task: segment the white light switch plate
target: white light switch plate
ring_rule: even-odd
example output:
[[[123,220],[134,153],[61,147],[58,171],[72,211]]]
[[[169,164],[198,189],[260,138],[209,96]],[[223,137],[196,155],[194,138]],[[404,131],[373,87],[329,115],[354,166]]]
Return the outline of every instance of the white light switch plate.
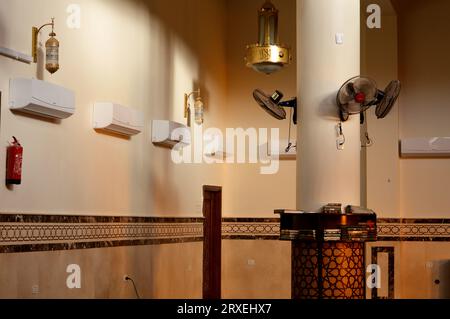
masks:
[[[32,294],[39,294],[39,286],[37,285],[33,285],[32,288]]]
[[[336,44],[344,44],[344,33],[336,33],[335,37],[336,41]]]

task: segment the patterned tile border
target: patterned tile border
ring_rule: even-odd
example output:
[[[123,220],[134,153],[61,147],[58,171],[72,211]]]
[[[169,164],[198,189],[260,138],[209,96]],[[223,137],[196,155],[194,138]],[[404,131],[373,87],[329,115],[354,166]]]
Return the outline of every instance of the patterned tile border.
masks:
[[[450,224],[448,219],[443,222],[437,223],[434,219],[427,223],[426,220],[420,219],[422,220],[403,220],[387,223],[381,220],[377,223],[379,241],[383,240],[384,241],[450,241]]]
[[[162,218],[130,217],[104,217],[80,216],[32,215],[0,214],[0,253],[44,251],[115,247],[122,246],[150,245],[172,243],[194,242],[203,240],[203,218]]]
[[[31,215],[19,214],[0,214],[0,253],[81,249],[126,246],[195,242],[203,241],[203,218],[128,217],[96,216]],[[450,219],[378,219],[378,241],[450,241]],[[251,240],[278,240],[280,231],[279,218],[222,218],[222,239]]]
[[[377,220],[378,237],[378,241],[450,241],[450,219],[387,219],[383,218]],[[275,218],[224,218],[222,228],[222,239],[258,239],[275,240],[279,239],[279,219]]]
[[[279,240],[280,228],[279,219],[273,218],[224,218],[222,221],[222,239],[259,240]]]

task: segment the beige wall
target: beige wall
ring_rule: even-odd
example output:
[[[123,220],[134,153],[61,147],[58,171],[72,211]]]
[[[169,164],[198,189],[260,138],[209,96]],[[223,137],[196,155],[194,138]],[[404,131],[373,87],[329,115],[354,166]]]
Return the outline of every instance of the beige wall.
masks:
[[[437,261],[450,260],[450,243],[446,242],[404,242],[402,246],[401,254],[399,256],[401,263],[400,271],[398,271],[398,277],[400,277],[399,288],[399,295],[401,298],[414,299],[424,299],[443,298],[439,291],[439,286],[434,283],[435,279],[440,278],[433,263]],[[441,285],[446,285],[448,292],[448,268],[447,271],[447,276],[440,277]]]
[[[447,16],[450,9],[450,4],[445,0],[427,1],[392,0],[393,8],[388,1],[365,1],[365,3],[379,3],[383,9],[382,30],[372,30],[364,29],[362,36],[362,70],[377,81],[381,89],[391,80],[397,78],[402,82],[402,92],[398,104],[385,120],[378,120],[369,112],[367,128],[375,144],[366,150],[367,162],[367,205],[381,217],[424,218],[449,218],[450,204],[446,191],[449,187],[448,179],[448,159],[399,159],[398,139],[412,137],[450,136],[448,122],[449,112],[445,105],[449,100],[448,90],[450,65],[446,56],[447,42],[441,40],[447,36],[449,25]],[[437,296],[430,268],[431,261],[450,259],[449,244],[444,242],[404,242],[395,244],[389,243],[376,244],[384,246],[396,246],[395,285],[397,298],[432,298]]]
[[[160,299],[202,298],[202,265],[203,247],[202,243],[184,243],[143,246],[45,252],[0,254],[0,263],[2,270],[0,274],[0,298],[131,298],[136,298],[131,282],[123,282],[124,275],[129,275],[135,282],[141,298]],[[222,297],[226,299],[289,299],[291,292],[290,280],[291,272],[291,247],[289,242],[258,240],[224,240],[222,246],[223,251],[222,280]],[[66,280],[69,275],[66,271],[69,264],[78,264],[81,269],[81,289],[67,289]],[[38,286],[38,293],[33,293],[33,286]]]
[[[447,52],[449,48],[448,42],[441,39],[448,37],[450,2],[443,0],[432,1],[396,1],[399,11],[399,76],[403,86],[400,102],[400,111],[399,132],[400,138],[417,137],[450,136],[450,127],[448,123],[450,111],[447,105],[450,101],[450,94],[448,88],[450,84],[450,63]],[[450,200],[447,191],[450,187],[450,159],[400,159],[401,190],[400,199],[402,216],[410,218],[450,218]],[[429,262],[450,259],[450,245],[446,243],[403,243],[401,254],[401,297],[406,298],[432,298],[437,296]]]
[[[0,298],[34,298],[38,299],[47,298],[136,298],[132,283],[123,281],[124,275],[128,275],[135,281],[140,298],[202,298],[202,243],[178,244],[92,249],[69,251],[0,254],[0,263],[2,271],[0,273]],[[69,275],[66,271],[69,264],[78,264],[81,269],[81,289],[69,289],[66,285],[66,280]],[[33,293],[33,285],[38,287],[39,293]]]
[[[269,92],[280,88],[288,98],[295,95],[295,62],[285,70],[270,77],[257,73],[245,67],[243,59],[246,44],[255,42],[257,37],[256,11],[261,5],[260,1],[176,1],[172,3],[161,1],[79,0],[82,12],[81,30],[73,30],[66,26],[66,7],[72,2],[55,0],[25,1],[1,0],[0,45],[28,53],[31,49],[30,28],[34,25],[44,24],[51,16],[56,16],[56,34],[61,43],[61,68],[54,76],[42,71],[42,65],[28,65],[0,56],[0,88],[2,99],[0,139],[5,143],[13,135],[18,136],[25,148],[23,170],[23,184],[12,191],[0,186],[1,210],[10,212],[79,214],[201,216],[202,184],[224,185],[224,214],[235,216],[251,216],[272,215],[273,209],[282,207],[291,208],[295,206],[295,161],[282,162],[279,174],[264,176],[259,174],[260,165],[204,165],[197,164],[175,165],[171,162],[169,150],[152,146],[150,139],[152,119],[168,119],[183,122],[183,94],[201,86],[206,104],[205,128],[212,127],[281,127],[281,138],[287,138],[288,121],[281,122],[271,118],[257,106],[252,97],[253,89],[259,87]],[[9,78],[18,77],[39,77],[74,90],[76,94],[76,114],[59,124],[11,113],[8,108]],[[92,103],[109,100],[144,111],[145,128],[143,133],[128,140],[97,133],[91,127]],[[280,10],[280,39],[295,49],[295,0],[274,1]],[[273,192],[273,185],[282,186],[283,192]],[[41,40],[45,43],[47,30],[43,30]],[[0,161],[5,162],[5,153],[1,152]],[[248,24],[249,17],[254,18],[255,23]]]
[[[18,136],[25,147],[23,185],[10,190],[0,185],[0,212],[13,212],[67,214],[201,216],[201,185],[208,184],[224,185],[223,216],[272,217],[274,208],[295,208],[295,161],[282,161],[279,174],[269,176],[259,175],[260,165],[173,165],[170,159],[170,151],[152,146],[150,139],[151,119],[168,119],[182,121],[183,94],[199,84],[205,94],[206,110],[205,124],[209,127],[280,127],[282,139],[287,137],[287,121],[280,122],[271,118],[253,102],[252,91],[258,87],[268,92],[279,89],[288,97],[296,95],[296,62],[280,72],[269,77],[246,68],[243,61],[245,45],[257,41],[256,11],[263,1],[211,0],[145,1],[81,0],[82,25],[80,30],[70,30],[65,25],[67,5],[73,2],[64,0],[0,0],[0,45],[28,53],[31,49],[30,27],[44,23],[55,15],[57,37],[61,42],[61,70],[52,76],[33,65],[28,65],[0,56],[0,89],[2,93],[0,139],[5,145],[11,135]],[[388,1],[379,1],[383,9],[382,31],[362,29],[362,71],[376,79],[381,89],[396,76],[402,81],[403,89],[398,106],[385,120],[377,120],[369,110],[367,127],[375,145],[366,150],[367,205],[382,217],[449,218],[448,159],[398,159],[398,139],[404,137],[427,136],[449,136],[446,84],[450,67],[446,58],[448,21],[444,14],[450,11],[450,4],[443,0],[429,1],[395,2],[401,13],[397,19]],[[46,253],[0,254],[2,288],[0,297],[32,297],[31,288],[36,283],[41,287],[39,297],[96,297],[133,298],[133,290],[122,279],[124,273],[135,274],[143,296],[153,298],[201,298],[201,243],[154,246],[129,247]],[[288,298],[290,294],[290,246],[285,242],[257,241],[223,241],[223,284],[224,298]],[[74,116],[57,124],[11,113],[8,108],[9,77],[36,77],[42,74],[45,80],[73,89],[77,95],[77,110]],[[427,297],[431,295],[426,269],[427,261],[450,258],[447,243],[401,243],[396,256],[400,262],[396,279],[399,297]],[[144,111],[146,127],[143,133],[128,140],[97,133],[90,127],[92,102],[110,100]],[[296,49],[295,0],[273,0],[280,11],[280,40]],[[64,287],[66,264],[80,262],[85,274],[82,290],[69,292]],[[0,163],[5,163],[5,152],[0,152]],[[51,273],[57,274],[55,280],[48,278]],[[4,170],[0,170],[0,181],[4,178]],[[269,273],[271,280],[262,281]],[[33,261],[38,267],[28,267]]]
[[[291,243],[283,241],[251,240],[224,240],[222,243],[223,252],[222,281],[222,297],[229,299],[291,299]]]
[[[294,58],[293,63],[281,71],[269,76],[258,73],[246,67],[244,62],[245,46],[257,42],[257,11],[264,1],[258,0],[226,0],[227,10],[227,94],[226,116],[224,120],[224,127],[261,128],[280,128],[280,139],[288,139],[288,120],[280,121],[272,118],[257,105],[252,96],[253,89],[259,88],[271,94],[276,88],[283,92],[286,99],[296,96],[296,22],[296,0],[274,0],[273,2],[279,11],[279,30],[280,42],[290,45]],[[222,246],[222,297],[227,298],[290,298],[290,243],[277,241],[255,240],[224,240]],[[260,164],[244,164],[226,165],[223,195],[223,215],[229,217],[274,217],[273,210],[279,208],[295,209],[296,172],[295,161],[284,161],[280,161],[279,173],[273,175],[260,175]],[[292,126],[293,141],[295,141],[296,127]]]
[[[400,191],[400,174],[398,146],[398,126],[399,116],[397,103],[385,119],[377,119],[373,109],[369,109],[366,113],[366,122],[362,132],[362,137],[367,130],[373,142],[372,146],[362,149],[364,174],[363,185],[366,189],[363,195],[366,206],[375,211],[379,217],[400,217],[399,195]],[[361,74],[373,78],[377,83],[379,89],[383,90],[390,81],[398,78],[398,45],[397,14],[389,1],[368,1],[362,1],[361,14],[362,23],[361,36]],[[367,14],[366,9],[368,5],[374,3],[379,4],[382,10],[381,22],[382,29],[369,29],[366,25]]]
[[[445,192],[450,186],[447,176],[449,159],[399,159],[398,140],[402,138],[417,137],[449,136],[450,130],[446,120],[449,112],[445,106],[449,99],[446,86],[450,81],[447,75],[450,70],[450,64],[445,55],[447,43],[440,40],[446,36],[449,25],[445,14],[450,8],[448,1],[393,1],[398,11],[398,17],[389,2],[379,1],[383,8],[382,30],[373,30],[365,29],[363,36],[363,71],[376,79],[382,89],[390,79],[399,78],[402,83],[402,92],[398,104],[385,120],[378,120],[374,117],[373,112],[369,112],[367,128],[375,144],[367,150],[367,205],[383,217],[428,218],[448,217],[450,204]]]
[[[447,41],[441,41],[447,37],[450,24],[448,17],[450,10],[450,2],[443,0],[433,1],[416,1],[410,2],[400,1],[399,34],[399,74],[403,87],[400,104],[400,138],[417,137],[450,136],[450,127],[448,123],[450,112],[448,105],[450,101],[450,94],[448,88],[450,84],[450,63],[447,52],[450,47]],[[400,163],[401,175],[401,189],[400,198],[402,213],[405,217],[450,217],[450,199],[446,192],[450,187],[450,159],[402,159]]]
[[[179,166],[172,164],[169,150],[153,147],[150,139],[151,119],[166,119],[183,121],[183,95],[200,83],[207,105],[205,120],[206,126],[218,126],[225,106],[225,22],[223,1],[176,1],[179,10],[173,11],[173,3],[162,1],[81,0],[82,22],[80,30],[70,30],[65,25],[67,5],[73,2],[60,0],[20,1],[0,0],[0,45],[28,53],[31,49],[31,26],[44,24],[52,16],[56,17],[56,34],[61,43],[61,70],[52,76],[45,72],[44,80],[65,86],[76,92],[76,114],[59,124],[10,113],[8,107],[9,77],[37,77],[40,72],[35,65],[27,65],[0,56],[0,90],[2,94],[0,138],[4,146],[11,135],[17,136],[24,146],[23,184],[10,190],[0,185],[0,212],[106,215],[124,215],[201,216],[202,184],[222,184],[222,167],[193,165]],[[200,298],[202,293],[202,243],[34,253],[0,254],[1,281],[0,298],[134,298],[132,287],[121,279],[126,272],[133,276],[143,298]],[[145,128],[143,133],[129,140],[96,133],[91,127],[92,103],[109,100],[141,110],[145,116]],[[78,263],[82,269],[82,289],[70,291],[65,287],[66,269],[68,263]],[[40,285],[40,294],[32,295],[32,285]],[[5,152],[0,152],[0,162],[5,163]],[[4,179],[4,170],[0,170],[0,180]]]
[[[293,63],[279,72],[269,76],[258,73],[245,66],[244,59],[246,45],[256,43],[258,38],[257,11],[264,1],[258,0],[227,0],[227,75],[228,93],[224,125],[228,127],[257,128],[280,128],[280,139],[288,139],[288,121],[279,121],[271,117],[258,106],[254,100],[252,94],[254,89],[259,88],[270,94],[276,89],[284,93],[286,99],[296,96],[296,26],[295,0],[274,0],[273,2],[279,11],[279,33],[280,41],[291,46],[294,59]],[[274,209],[281,208],[295,209],[296,170],[294,161],[280,161],[280,169],[277,175],[260,175],[260,164],[238,164],[226,166],[224,197],[224,215],[236,217],[248,216],[253,217],[272,217]],[[296,129],[293,125],[292,130],[295,139]]]
[[[446,83],[450,83],[450,79],[447,75],[450,70],[450,63],[445,55],[448,42],[440,40],[446,36],[449,24],[445,14],[450,8],[448,1],[393,1],[399,11],[398,15],[388,1],[364,1],[363,12],[368,3],[379,3],[382,8],[382,29],[370,29],[362,27],[362,73],[374,78],[382,90],[390,80],[397,78],[402,81],[402,92],[398,104],[384,120],[377,120],[372,110],[367,111],[367,126],[370,136],[374,142],[373,146],[363,151],[367,157],[366,167],[367,206],[374,210],[381,217],[428,218],[437,218],[448,217],[450,213],[450,203],[445,191],[450,187],[448,175],[449,159],[400,159],[398,142],[401,138],[418,137],[448,136],[450,131],[447,121],[450,113],[445,106],[450,98],[446,88]]]
[[[183,122],[183,94],[200,86],[206,103],[205,127],[280,127],[283,139],[287,137],[287,121],[279,122],[270,118],[253,101],[251,93],[257,86],[269,92],[281,89],[287,98],[295,95],[295,63],[278,74],[268,77],[246,68],[243,59],[246,44],[255,42],[257,37],[256,12],[262,1],[187,0],[167,1],[81,0],[81,30],[71,30],[64,24],[67,18],[66,7],[73,1],[59,0],[20,1],[0,0],[0,45],[27,53],[31,51],[31,26],[46,23],[53,15],[56,19],[56,34],[61,43],[60,56],[61,69],[53,76],[43,71],[42,65],[28,65],[0,56],[0,89],[2,93],[0,137],[4,144],[13,135],[17,136],[25,147],[22,185],[12,190],[0,185],[0,211],[12,213],[155,216],[201,216],[202,202],[201,185],[224,185],[223,204],[225,216],[272,216],[275,208],[295,208],[295,161],[283,162],[277,175],[263,176],[259,174],[259,165],[173,165],[168,150],[152,146],[150,139],[152,119],[168,119]],[[4,254],[0,256],[2,287],[0,297],[54,297],[113,298],[134,297],[129,284],[122,282],[123,272],[135,273],[144,298],[201,298],[201,244],[131,247],[43,253]],[[9,79],[18,76],[39,78],[72,89],[76,94],[76,113],[69,119],[56,123],[11,113],[8,108]],[[143,111],[145,118],[144,132],[128,140],[97,133],[91,127],[92,103],[105,100],[119,103]],[[241,286],[225,271],[226,296],[246,296],[235,292],[249,290],[249,296],[272,297],[288,295],[286,265],[281,272],[274,272],[273,281],[258,287]],[[295,0],[273,1],[280,10],[280,39],[295,49]],[[79,262],[85,275],[82,290],[69,292],[62,286],[66,264]],[[251,258],[252,249],[239,251],[224,243],[224,269],[233,269],[240,260]],[[257,267],[247,274],[250,281],[256,282],[274,265],[259,255]],[[259,253],[269,255],[278,243],[248,241],[249,246],[257,245]],[[31,295],[31,286],[39,283],[41,292],[38,296]],[[280,256],[291,256],[283,247],[279,252]],[[41,40],[46,42],[48,30],[43,30]],[[56,272],[56,279],[49,282],[48,275]],[[5,163],[5,152],[0,152],[0,162]],[[0,181],[4,178],[4,170],[0,170]],[[31,268],[31,260],[38,261]]]
[[[0,186],[0,210],[8,212],[21,212],[78,214],[200,216],[202,184],[222,184],[222,167],[202,165],[175,165],[171,162],[169,150],[154,147],[151,143],[151,119],[169,119],[183,122],[183,95],[198,85],[202,88],[207,106],[205,126],[219,126],[226,106],[225,33],[224,1],[195,0],[172,3],[163,1],[78,0],[82,11],[81,30],[71,30],[66,25],[66,7],[73,2],[62,0],[18,1],[2,0],[0,15],[0,45],[28,53],[31,49],[31,26],[46,23],[52,15],[56,17],[56,34],[61,43],[61,69],[53,76],[44,71],[44,79],[76,91],[76,114],[58,124],[13,114],[8,109],[8,82],[11,77],[36,77],[40,72],[35,65],[28,65],[0,56],[0,90],[2,94],[1,126],[0,137],[4,144],[14,134],[24,144],[23,184],[12,191]],[[129,140],[96,133],[91,127],[92,103],[105,100],[112,101],[143,111],[145,118],[145,128],[143,133]],[[43,30],[41,39],[47,40],[48,30]],[[0,162],[5,163],[5,152],[0,152]],[[4,170],[0,170],[0,180],[4,178]]]

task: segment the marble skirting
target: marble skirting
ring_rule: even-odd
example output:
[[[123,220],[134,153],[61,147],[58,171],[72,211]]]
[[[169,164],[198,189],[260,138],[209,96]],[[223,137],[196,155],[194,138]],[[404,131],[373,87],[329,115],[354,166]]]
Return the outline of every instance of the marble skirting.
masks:
[[[98,248],[125,246],[152,245],[194,242],[203,241],[203,218],[132,217],[102,216],[31,215],[27,214],[5,214],[0,214],[0,253],[44,251]],[[377,223],[378,229],[378,241],[450,241],[450,219],[379,219]],[[223,218],[222,225],[222,238],[226,240],[278,240],[280,231],[279,218]]]
[[[379,219],[377,222],[378,240],[381,241],[450,241],[450,219]]]
[[[222,222],[222,239],[265,240],[278,240],[280,233],[280,223],[279,219],[275,218],[224,218]]]
[[[101,248],[124,246],[152,245],[178,243],[203,241],[203,218],[172,218],[138,217],[75,216],[43,215],[0,214],[0,253],[44,251]]]
[[[378,241],[450,241],[450,219],[388,219],[384,218],[377,220]],[[250,239],[275,240],[279,238],[280,227],[279,226],[279,219],[261,218],[224,218],[222,226],[222,237],[225,239]]]

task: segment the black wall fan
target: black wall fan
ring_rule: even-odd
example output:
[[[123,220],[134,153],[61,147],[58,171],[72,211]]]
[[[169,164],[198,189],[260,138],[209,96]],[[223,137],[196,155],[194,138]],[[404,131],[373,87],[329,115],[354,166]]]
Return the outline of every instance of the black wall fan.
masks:
[[[257,103],[268,113],[273,117],[279,120],[283,120],[286,119],[286,112],[283,107],[293,108],[294,112],[293,117],[293,123],[297,125],[297,97],[290,100],[285,101],[281,101],[283,97],[283,95],[280,91],[276,90],[271,96],[269,96],[259,89],[253,91],[253,96]]]
[[[339,90],[337,94],[336,100],[339,110],[341,121],[347,121],[350,115],[361,114],[361,123],[365,122],[363,113],[372,106],[376,106],[375,112],[378,119],[381,119],[387,116],[391,110],[399,96],[401,89],[400,81],[396,80],[390,82],[384,91],[379,90],[375,81],[369,78],[360,76],[356,76],[345,82]]]

